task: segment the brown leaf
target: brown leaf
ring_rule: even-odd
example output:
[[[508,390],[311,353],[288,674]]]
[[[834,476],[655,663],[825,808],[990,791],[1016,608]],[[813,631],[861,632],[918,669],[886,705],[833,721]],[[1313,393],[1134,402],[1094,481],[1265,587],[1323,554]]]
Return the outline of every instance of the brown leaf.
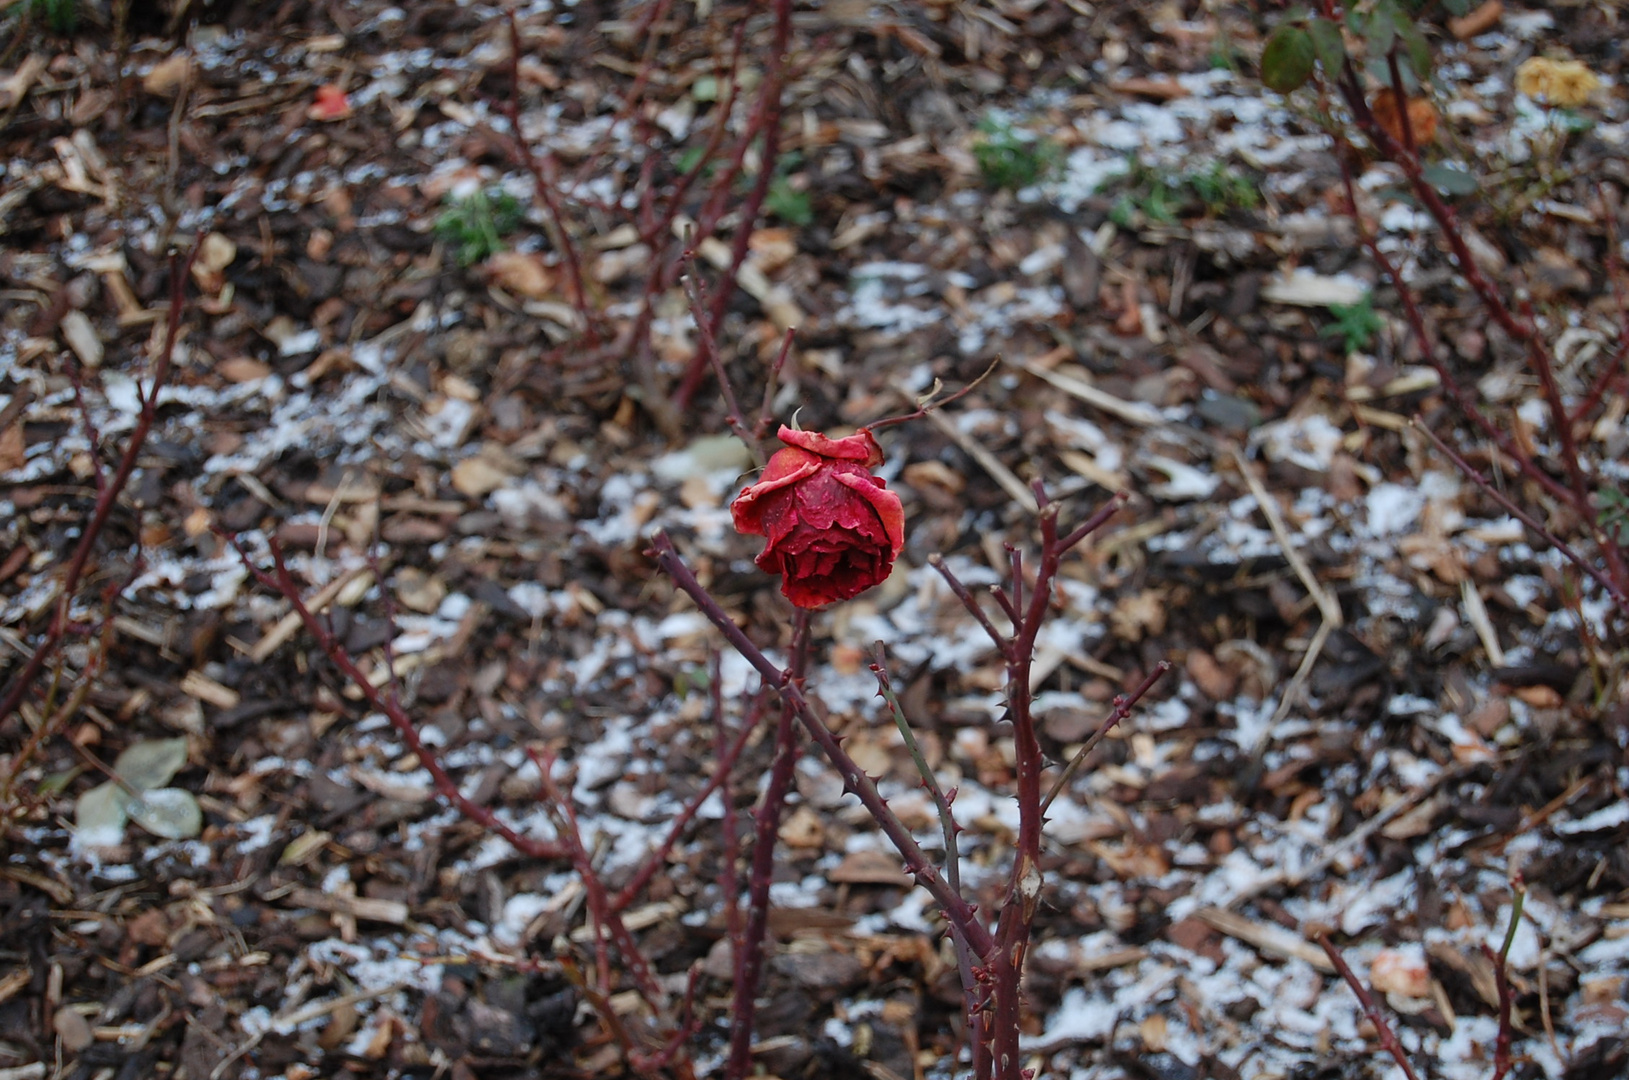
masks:
[[[1399,107],[1396,94],[1391,88],[1385,88],[1376,93],[1370,107],[1378,124],[1398,143],[1407,145],[1403,123],[1404,112]],[[1434,141],[1438,123],[1437,112],[1430,102],[1420,98],[1411,98],[1406,103],[1406,117],[1415,145],[1423,145]]]

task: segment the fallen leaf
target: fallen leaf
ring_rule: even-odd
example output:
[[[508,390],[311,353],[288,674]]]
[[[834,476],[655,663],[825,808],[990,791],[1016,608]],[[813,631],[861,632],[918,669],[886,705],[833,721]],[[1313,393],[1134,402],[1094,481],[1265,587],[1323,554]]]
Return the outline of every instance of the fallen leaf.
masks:
[[[143,79],[142,84],[145,93],[161,97],[175,97],[181,88],[190,80],[192,65],[190,55],[185,52],[177,52],[154,66]]]
[[[508,251],[500,251],[489,257],[486,264],[490,282],[508,292],[527,299],[542,300],[553,294],[557,283],[557,276],[537,254]]]
[[[1416,948],[1389,948],[1379,951],[1371,964],[1370,979],[1374,989],[1384,993],[1414,998],[1427,997],[1430,992],[1430,972],[1424,955]]]

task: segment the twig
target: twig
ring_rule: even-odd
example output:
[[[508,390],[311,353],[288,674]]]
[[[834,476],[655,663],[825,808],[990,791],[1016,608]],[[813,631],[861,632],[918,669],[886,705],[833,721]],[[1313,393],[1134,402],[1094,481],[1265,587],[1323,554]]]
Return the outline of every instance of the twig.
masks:
[[[724,1072],[726,1080],[744,1080],[751,1068],[751,1049],[756,1011],[756,998],[764,967],[764,942],[768,927],[769,899],[774,869],[774,857],[782,815],[795,777],[795,769],[800,750],[796,733],[794,707],[790,700],[784,700],[776,723],[775,754],[761,799],[754,813],[754,845],[748,888],[746,920],[741,935],[732,941],[734,974],[730,1053]],[[800,685],[803,679],[810,647],[810,613],[799,607],[794,620],[791,664],[784,674],[786,685]]]
[[[666,999],[666,994],[619,912],[613,909],[606,887],[582,841],[580,829],[571,801],[553,779],[552,770],[556,760],[551,751],[528,748],[528,755],[541,775],[541,788],[561,826],[560,831],[567,855],[572,861],[586,892],[589,912],[594,922],[596,958],[600,970],[601,990],[609,995],[612,985],[605,945],[607,936],[615,943],[640,995],[653,1010],[660,1011]]]
[[[991,476],[1009,497],[1031,515],[1038,513],[1039,507],[1033,494],[1019,478],[986,448],[960,429],[953,421],[937,412],[927,412],[925,418],[950,439]],[[896,386],[897,391],[909,397],[908,392]]]
[[[685,289],[698,336],[698,350],[706,359],[714,373],[727,408],[726,420],[732,432],[747,446],[759,468],[763,467],[767,459],[761,440],[753,430],[749,428],[718,348],[711,321],[706,316],[706,303],[705,288],[695,270],[693,258],[686,256],[691,269],[684,277]]]
[[[940,553],[934,553],[928,556],[928,562],[941,576],[957,598],[971,614],[991,639],[998,651],[1005,656],[1010,648],[1010,638],[998,631],[971,593],[949,568]],[[998,594],[998,599],[1004,606],[1006,613],[1013,622],[1017,623],[1017,612],[1003,592]]]
[[[149,392],[143,393],[138,389],[141,406],[123,453],[113,473],[99,491],[89,520],[85,523],[61,579],[59,596],[51,623],[23,667],[0,698],[0,719],[10,715],[16,710],[70,629],[70,610],[88,561],[133,473],[156,419],[159,393],[171,373],[174,351],[180,334],[187,279],[199,251],[201,238],[197,236],[185,257],[172,257],[169,306],[164,343],[152,367]],[[14,761],[3,792],[9,800],[10,782],[20,771],[21,761]]]
[[[880,694],[885,700],[916,767],[923,786],[934,803],[940,822],[945,845],[945,875],[950,888],[961,894],[959,850],[957,836],[963,829],[955,820],[951,805],[954,790],[948,796],[939,783],[922,752],[887,673],[884,642],[878,641],[873,644],[873,662],[870,668],[878,681]],[[978,988],[973,968],[973,959],[964,940],[952,935],[963,990],[965,1015],[975,1015]]]
[[[1508,976],[1508,957],[1520,924],[1526,893],[1521,873],[1517,870],[1512,879],[1513,897],[1511,918],[1501,947],[1496,955],[1484,942],[1482,947],[1486,957],[1493,964],[1499,1007],[1498,1033],[1495,1045],[1495,1067],[1492,1080],[1503,1080],[1513,1066],[1512,1048],[1513,1036],[1512,1014],[1514,994]]]
[[[1275,502],[1255,475],[1239,448],[1235,446],[1230,448],[1236,464],[1268,522],[1271,530],[1295,573],[1313,598],[1320,613],[1321,621],[1297,669],[1279,701],[1272,718],[1252,749],[1251,760],[1259,759],[1273,731],[1292,708],[1333,630],[1343,626],[1343,616],[1338,600],[1319,583],[1306,560],[1292,542]]]
[[[578,253],[555,189],[555,178],[551,175],[553,160],[546,150],[540,156],[526,138],[522,130],[519,104],[521,92],[518,63],[522,42],[515,12],[511,9],[506,12],[510,43],[507,73],[511,81],[511,92],[504,104],[516,153],[534,181],[534,188],[548,211],[553,228],[553,238],[567,266],[573,302],[583,323],[583,330],[590,343],[597,340],[594,318],[588,304],[586,280]]]
[[[612,911],[624,911],[664,865],[674,845],[708,798],[726,783],[735,764],[753,731],[754,724],[744,723],[732,742],[727,740],[720,710],[717,714],[720,740],[720,753],[710,779],[687,803],[674,818],[663,841],[652,850],[640,867],[611,902]],[[726,797],[724,801],[727,807],[730,800]]]
[[[518,852],[531,858],[552,859],[569,856],[566,846],[524,836],[498,818],[493,811],[467,798],[430,748],[422,739],[415,725],[399,703],[392,701],[361,671],[355,661],[320,618],[306,604],[283,559],[281,547],[274,536],[267,536],[274,567],[272,575],[257,567],[233,534],[217,531],[234,549],[256,582],[287,599],[325,656],[356,686],[367,702],[385,717],[431,777],[436,790],[465,817],[509,842]]]
[[[940,905],[955,932],[964,935],[975,954],[985,955],[995,941],[977,918],[973,907],[949,888],[943,877],[935,871],[914,838],[878,794],[875,784],[842,748],[840,742],[810,706],[801,689],[750,640],[696,578],[678,554],[667,534],[659,532],[652,539],[651,553],[662,570],[696,603],[700,611],[761,676],[764,683],[792,705],[797,717],[841,775],[847,791],[855,794],[906,861],[906,870]]]
[[[1389,1023],[1372,996],[1359,980],[1331,941],[1326,933],[1319,935],[1317,940],[1337,972],[1356,995],[1365,1014],[1376,1030],[1379,1043],[1395,1060],[1408,1080],[1420,1080]]]
[[[1118,695],[1113,699],[1111,713],[1088,738],[1066,766],[1044,799],[1041,807],[1043,814],[1076,774],[1084,761],[1107,734],[1126,719],[1135,707],[1161,677],[1171,669],[1171,662],[1162,660],[1156,664],[1154,668],[1130,693]]]
[[[1542,539],[1605,589],[1625,612],[1629,614],[1629,595],[1618,583],[1587,561],[1570,545],[1560,539],[1530,514],[1497,489],[1484,475],[1444,442],[1430,427],[1416,418],[1414,424],[1461,472],[1473,481],[1485,494],[1537,536]]]

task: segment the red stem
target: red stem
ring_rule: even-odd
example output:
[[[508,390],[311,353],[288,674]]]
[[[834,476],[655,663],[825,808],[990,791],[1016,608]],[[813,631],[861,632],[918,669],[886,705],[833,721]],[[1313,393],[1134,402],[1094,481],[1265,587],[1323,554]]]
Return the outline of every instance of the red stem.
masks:
[[[550,214],[562,256],[566,263],[575,307],[583,323],[583,331],[589,342],[597,342],[597,332],[587,298],[586,282],[581,263],[556,191],[552,157],[545,148],[541,156],[526,139],[522,130],[519,104],[521,95],[518,62],[522,44],[516,16],[511,8],[507,13],[511,50],[508,65],[511,82],[511,94],[504,105],[511,128],[510,134],[521,162],[532,176],[535,190]]]
[[[749,880],[747,916],[743,933],[733,942],[734,978],[730,1056],[723,1073],[727,1080],[744,1080],[752,1068],[751,1049],[757,998],[765,960],[764,945],[775,861],[774,856],[782,814],[793,784],[795,767],[799,754],[794,711],[790,702],[783,702],[776,725],[775,755],[766,787],[754,816],[753,858]],[[795,616],[791,664],[785,675],[789,684],[801,684],[806,669],[810,642],[810,620],[808,611],[800,609]]]
[[[708,325],[715,336],[721,327],[737,275],[748,254],[750,241],[764,201],[774,177],[779,153],[783,85],[790,37],[792,14],[792,0],[775,0],[776,17],[774,39],[755,118],[751,126],[762,133],[763,146],[758,174],[748,196],[741,206],[732,248],[731,261],[722,285],[714,298]],[[699,356],[692,358],[674,398],[675,406],[682,411],[687,407],[704,379],[707,368],[705,359]],[[738,173],[752,138],[751,129],[739,141],[731,168],[725,171],[731,179]],[[714,198],[727,193],[726,180],[715,183]],[[713,225],[704,213],[702,231],[710,234]]]
[[[642,998],[660,1016],[666,995],[640,948],[618,912],[613,909],[607,890],[584,845],[574,809],[568,796],[554,781],[551,771],[556,758],[547,750],[539,752],[528,749],[528,754],[541,776],[541,788],[562,826],[560,830],[567,852],[584,886],[588,906],[594,923],[596,959],[600,970],[601,990],[609,994],[613,987],[606,949],[606,935],[614,942]]]
[[[169,307],[164,345],[153,365],[150,392],[139,395],[141,407],[123,453],[113,474],[101,487],[89,519],[62,575],[59,598],[49,628],[23,667],[0,698],[0,719],[16,710],[70,629],[69,612],[89,559],[121,495],[135,469],[142,450],[156,420],[159,392],[171,373],[173,353],[179,336],[185,296],[185,283],[198,254],[200,236],[184,258],[172,258]]]
[[[522,854],[532,858],[551,859],[569,856],[569,850],[564,844],[547,842],[524,836],[500,820],[492,810],[468,799],[431,749],[420,737],[414,723],[401,707],[376,688],[324,623],[307,607],[284,561],[281,548],[274,536],[267,536],[275,573],[269,575],[255,565],[234,536],[221,532],[221,536],[230,543],[247,569],[262,586],[285,597],[323,653],[358,689],[369,704],[386,718],[431,777],[437,792],[457,809],[464,817],[503,838]]]
[[[1419,1080],[1403,1048],[1386,1018],[1367,989],[1363,986],[1327,934],[1320,934],[1317,940],[1338,973],[1355,994],[1365,1014],[1377,1031],[1377,1038],[1382,1048],[1388,1052],[1400,1067],[1408,1080]]]
[[[905,860],[905,869],[939,903],[954,933],[962,934],[976,955],[985,956],[994,944],[994,939],[976,916],[975,908],[949,888],[910,833],[880,796],[874,783],[843,749],[840,742],[810,705],[798,684],[792,681],[742,631],[689,570],[664,532],[652,538],[651,556],[740,654],[757,670],[762,680],[792,706],[802,724],[844,780],[844,789],[857,797]]]
[[[753,724],[745,723],[733,741],[723,742],[724,728],[720,722],[719,733],[721,738],[719,758],[706,785],[694,795],[674,819],[667,835],[659,846],[650,853],[638,870],[619,892],[610,905],[613,911],[621,911],[629,907],[653,877],[665,864],[671,850],[705,801],[726,782],[753,730]],[[726,797],[724,801],[728,809],[729,801]]]

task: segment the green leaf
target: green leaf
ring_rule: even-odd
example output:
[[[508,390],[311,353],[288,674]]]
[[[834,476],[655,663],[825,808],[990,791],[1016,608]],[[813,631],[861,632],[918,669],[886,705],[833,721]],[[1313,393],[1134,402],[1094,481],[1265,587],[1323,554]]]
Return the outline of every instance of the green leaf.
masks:
[[[1415,74],[1422,83],[1429,79],[1432,61],[1432,56],[1429,43],[1416,24],[1409,22],[1399,27],[1400,38],[1407,51],[1407,59]]]
[[[1471,9],[1471,0],[1444,0],[1444,6],[1452,16],[1458,17],[1462,17],[1468,13]]]
[[[1387,0],[1381,0],[1368,20],[1365,27],[1365,36],[1369,54],[1373,58],[1382,58],[1391,52],[1395,42],[1399,18],[1405,18],[1395,4]]]
[[[165,839],[184,839],[198,836],[202,828],[202,813],[196,798],[189,792],[176,788],[161,788],[147,791],[128,805],[127,812],[131,820],[153,834]]]
[[[812,201],[808,192],[794,187],[785,177],[774,179],[766,195],[764,206],[765,211],[793,225],[801,226],[808,225],[813,219]]]
[[[95,847],[116,845],[122,841],[130,796],[117,783],[109,781],[99,785],[80,795],[76,801],[75,824],[80,843]]]
[[[1457,196],[1474,194],[1479,188],[1477,180],[1469,171],[1456,166],[1445,164],[1435,164],[1424,167],[1422,174],[1426,180],[1446,195]]]
[[[1338,24],[1320,17],[1312,20],[1306,27],[1317,59],[1329,77],[1338,77],[1343,69],[1347,56],[1344,37]]]
[[[1312,76],[1315,56],[1312,39],[1305,28],[1282,24],[1270,35],[1263,52],[1261,62],[1261,79],[1268,88],[1286,95],[1306,84]]]
[[[115,762],[114,771],[132,788],[140,792],[164,787],[185,764],[187,759],[187,741],[185,737],[166,739],[137,741],[121,753]]]

